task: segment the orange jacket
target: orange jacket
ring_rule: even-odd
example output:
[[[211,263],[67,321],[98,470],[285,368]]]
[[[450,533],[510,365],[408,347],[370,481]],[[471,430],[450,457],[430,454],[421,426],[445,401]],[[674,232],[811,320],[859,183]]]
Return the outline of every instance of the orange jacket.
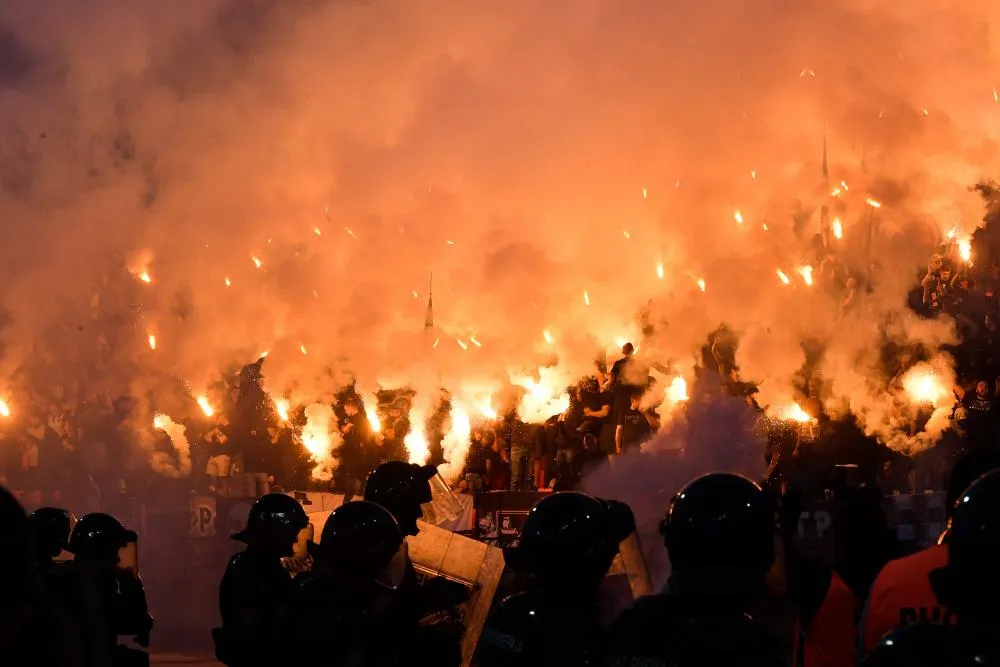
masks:
[[[947,565],[948,553],[946,545],[936,545],[904,558],[891,561],[881,570],[870,591],[859,629],[859,657],[867,655],[885,634],[901,626],[916,622],[953,624],[955,620],[951,613],[939,603],[931,587],[928,574]]]
[[[862,604],[838,574],[834,571],[826,595],[806,629],[799,627],[796,633],[793,664],[797,667],[855,667],[856,620]]]

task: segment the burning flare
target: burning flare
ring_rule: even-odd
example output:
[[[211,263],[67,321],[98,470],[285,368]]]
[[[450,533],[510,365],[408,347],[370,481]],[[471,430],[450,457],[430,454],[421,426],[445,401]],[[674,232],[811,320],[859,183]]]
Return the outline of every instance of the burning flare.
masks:
[[[364,408],[366,416],[373,432],[377,433],[381,432],[381,423],[377,411],[375,398],[371,401],[364,401]]]
[[[289,402],[284,399],[278,399],[274,401],[275,410],[282,422],[289,422]]]
[[[303,445],[309,453],[311,458],[316,464],[311,473],[313,479],[320,481],[330,481],[339,461],[334,456],[334,452],[342,442],[339,433],[335,430],[336,419],[332,406],[320,403],[313,403],[306,407],[305,411],[306,423],[302,430],[301,439]]]
[[[150,464],[154,471],[166,477],[175,478],[190,475],[191,471],[191,464],[190,445],[186,435],[186,427],[173,421],[170,417],[164,414],[155,414],[153,421],[154,428],[167,434],[176,454],[176,464],[173,455],[169,452],[158,450],[150,451]]]
[[[687,387],[685,379],[680,376],[678,376],[672,379],[666,393],[668,400],[675,402],[680,402],[688,400]]]
[[[962,260],[968,263],[971,262],[972,253],[971,246],[971,239],[965,238],[958,241],[958,250]]]
[[[404,438],[404,444],[408,452],[408,459],[410,463],[415,463],[421,465],[426,464],[430,454],[428,441],[425,432],[425,419],[423,413],[413,408],[410,415],[410,431]]]
[[[925,364],[918,364],[904,375],[902,382],[904,388],[911,401],[917,403],[924,403],[934,405],[940,400],[950,395],[950,389],[933,368]]]
[[[199,395],[196,399],[197,403],[206,417],[212,417],[214,414],[214,410],[210,404],[207,397],[204,395]]]
[[[8,418],[12,415],[11,410],[8,404],[5,400],[0,399],[0,417]]]
[[[441,442],[445,463],[439,466],[439,471],[447,482],[456,483],[463,470],[467,453],[470,445],[471,423],[469,416],[461,406],[453,402],[451,408],[451,428]]]
[[[143,270],[138,277],[141,281],[147,284],[152,284],[152,279],[149,273]]]
[[[832,222],[832,233],[836,239],[843,239],[843,228],[841,220],[838,218],[834,218]]]
[[[807,423],[811,422],[815,419],[810,415],[797,403],[794,403],[784,406],[778,410],[778,413],[782,419],[803,423]]]
[[[517,411],[522,420],[528,423],[540,423],[555,415],[565,412],[569,407],[570,402],[569,393],[560,390],[566,384],[560,381],[555,370],[548,368],[540,368],[539,373],[540,379],[537,381],[529,377],[511,378],[511,382],[528,390],[520,401]]]

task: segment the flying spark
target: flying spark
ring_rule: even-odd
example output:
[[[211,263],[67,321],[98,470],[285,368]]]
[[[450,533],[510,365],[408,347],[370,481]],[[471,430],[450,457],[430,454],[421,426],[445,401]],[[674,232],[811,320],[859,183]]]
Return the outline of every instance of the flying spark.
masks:
[[[419,298],[418,293],[417,291],[413,291],[412,294],[412,295],[414,299],[418,299]]]
[[[832,222],[832,230],[834,237],[838,239],[842,239],[843,235],[843,228],[841,220],[838,218],[834,218]]]
[[[588,291],[584,290],[583,295],[583,299],[586,306],[590,306],[590,299]]]
[[[662,280],[664,277],[665,273],[664,269],[664,265],[662,263],[658,263],[656,267],[656,274],[658,278]]]
[[[706,283],[704,279],[697,279],[697,284],[699,288],[702,292],[706,292]]]
[[[648,189],[644,188],[642,190],[642,196],[644,200],[647,199],[647,190]]]
[[[231,280],[227,277],[225,278],[224,279],[224,283],[226,287],[230,287],[232,283],[231,284]]]
[[[552,344],[554,341],[554,339],[552,335],[549,330],[547,330],[547,329],[543,331],[543,336],[545,340],[548,344]]]
[[[360,240],[356,233],[351,228],[347,228],[346,231],[347,234],[356,240]]]
[[[307,355],[307,350],[304,344],[299,346],[301,347],[299,348],[300,352],[304,355]]]
[[[1000,102],[1000,97],[998,97],[998,92],[996,88],[995,87],[992,91],[994,100],[996,102]]]
[[[281,421],[285,422],[289,422],[289,405],[288,401],[283,399],[275,400],[275,410]]]
[[[813,77],[817,76],[816,75],[813,69],[807,68],[803,68],[800,72],[800,77],[804,78],[805,76]]]
[[[626,230],[623,230],[623,235],[626,240],[629,240],[631,237],[630,232]]]
[[[474,336],[470,336],[469,341],[474,344],[477,348],[481,348],[482,347],[482,343]]]
[[[464,350],[468,350],[468,345],[461,340],[456,338],[456,341],[459,346]]]
[[[802,277],[806,285],[811,286],[813,285],[813,267],[808,265],[797,268],[798,272]]]
[[[756,180],[757,174],[758,173],[754,170],[751,170],[750,175],[751,173],[751,178],[754,180]]]
[[[435,339],[435,340],[432,347],[436,350],[439,345],[440,341],[439,337],[438,339]]]
[[[157,340],[155,335],[150,334],[148,337],[148,343],[151,350],[156,350],[157,344]]]
[[[447,239],[446,244],[450,246],[454,246],[455,245],[454,241],[450,240],[448,240]]]
[[[138,277],[143,283],[149,284],[152,282],[152,278],[148,272],[143,271]]]
[[[254,256],[251,257],[251,258],[257,269],[260,269],[262,266],[262,262],[258,257]]]
[[[263,359],[267,357],[269,355],[270,351],[271,350],[266,350],[262,352],[258,355],[258,359]]]
[[[786,285],[790,284],[790,278],[780,269],[776,269],[776,273],[780,280]]]
[[[733,215],[734,219],[738,224],[742,224],[744,223],[744,219],[743,215],[740,210],[736,210]]]
[[[7,418],[11,417],[11,412],[10,408],[8,404],[5,400],[0,399],[0,417]]]
[[[870,197],[866,198],[866,203],[873,208],[881,208],[882,204],[878,201]]]

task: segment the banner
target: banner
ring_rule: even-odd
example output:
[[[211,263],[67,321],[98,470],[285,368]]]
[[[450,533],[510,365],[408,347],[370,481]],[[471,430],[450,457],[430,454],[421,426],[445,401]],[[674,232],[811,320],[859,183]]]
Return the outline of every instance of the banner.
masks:
[[[210,538],[216,536],[217,503],[215,498],[210,496],[193,496],[190,500],[190,537],[195,538]]]

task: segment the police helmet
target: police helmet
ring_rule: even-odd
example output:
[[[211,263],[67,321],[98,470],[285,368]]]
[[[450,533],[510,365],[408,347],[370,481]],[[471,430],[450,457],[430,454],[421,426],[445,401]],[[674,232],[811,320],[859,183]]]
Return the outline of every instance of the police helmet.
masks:
[[[70,535],[76,521],[72,514],[65,509],[52,507],[44,507],[34,511],[29,515],[28,520],[31,528],[35,551],[35,557],[41,559],[45,558],[49,559],[58,556],[67,546]]]
[[[948,540],[949,560],[948,566],[936,581],[932,577],[932,583],[944,602],[961,616],[963,611],[978,611],[992,609],[1000,592],[1000,570],[996,565],[1000,560],[1000,470],[995,470],[982,476],[965,490],[953,506],[950,519]]]
[[[309,524],[309,520],[301,504],[291,496],[279,493],[272,493],[259,497],[250,508],[245,528],[232,536],[233,539],[249,544],[253,542],[268,541],[294,542],[299,532]]]
[[[970,656],[961,655],[962,646],[956,646],[954,639],[954,628],[946,626],[925,624],[908,624],[894,630],[883,637],[861,663],[862,667],[938,667],[942,665],[971,665],[976,664],[974,660],[970,661]],[[960,654],[956,655],[956,648],[960,649]]]
[[[405,534],[416,535],[418,531],[416,521],[423,516],[421,505],[432,500],[430,480],[438,473],[433,466],[425,466],[399,461],[389,461],[381,464],[368,476],[364,490],[364,500],[378,504],[390,511],[394,516]]]
[[[622,543],[635,529],[635,521],[631,510],[625,503],[601,500],[581,492],[559,492],[542,498],[531,509],[524,523],[518,545],[504,550],[504,558],[507,565],[516,570],[530,571],[543,577],[578,578],[603,577]]]
[[[661,523],[660,527],[673,567],[680,568],[695,565],[703,565],[756,570],[762,572],[768,571],[774,560],[774,539],[775,523],[773,503],[757,484],[742,476],[729,473],[711,473],[697,478],[684,487],[672,500],[665,519]]]
[[[361,500],[343,504],[330,514],[323,528],[319,544],[315,550],[317,563],[326,568],[375,577],[385,571],[402,545],[405,538],[396,520],[388,510],[372,502]]]
[[[83,516],[76,524],[70,535],[66,549],[78,557],[109,557],[116,554],[122,547],[137,540],[137,534],[133,531],[127,529],[116,519],[108,514],[100,513],[92,513]]]
[[[27,567],[30,561],[31,547],[31,536],[26,513],[17,499],[4,487],[0,486],[0,525],[4,526],[0,533],[0,572],[4,572],[9,576],[19,576],[23,568]],[[7,581],[1,573],[0,579]]]
[[[596,653],[595,637],[599,636],[597,627],[584,606],[567,604],[565,600],[544,592],[529,590],[506,597],[487,620],[477,645],[474,663],[486,667],[540,667],[559,664],[576,665],[591,664]]]

